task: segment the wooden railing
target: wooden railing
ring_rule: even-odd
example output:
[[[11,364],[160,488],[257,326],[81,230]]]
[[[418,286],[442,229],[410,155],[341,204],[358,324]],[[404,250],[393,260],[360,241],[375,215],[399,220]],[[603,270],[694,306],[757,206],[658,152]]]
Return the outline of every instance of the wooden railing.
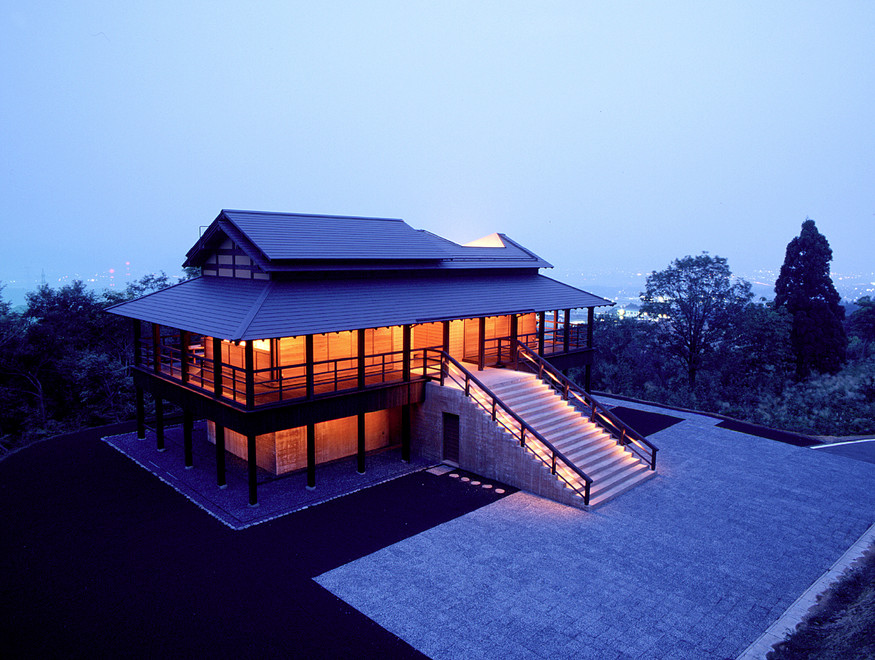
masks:
[[[658,448],[612,413],[607,408],[579,386],[565,376],[523,343],[517,342],[517,350],[516,365],[536,374],[539,379],[550,387],[584,414],[593,422],[614,438],[619,445],[627,447],[648,464],[651,470],[655,470]]]
[[[551,473],[555,475],[582,497],[585,505],[589,504],[592,479],[566,457],[459,362],[442,350],[433,350],[440,355],[441,363],[440,381],[443,386],[449,380],[462,389],[466,395],[508,433],[533,455],[550,468]]]

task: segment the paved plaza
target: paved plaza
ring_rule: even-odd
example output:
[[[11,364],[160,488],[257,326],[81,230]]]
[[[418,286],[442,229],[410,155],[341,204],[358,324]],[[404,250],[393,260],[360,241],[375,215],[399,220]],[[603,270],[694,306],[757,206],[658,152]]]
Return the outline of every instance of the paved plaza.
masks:
[[[735,658],[751,644],[875,522],[875,465],[716,427],[718,420],[702,415],[671,412],[685,421],[650,436],[660,448],[658,476],[594,512],[583,512],[520,492],[319,576],[318,583],[431,658]],[[664,409],[635,405],[640,409],[663,413]]]

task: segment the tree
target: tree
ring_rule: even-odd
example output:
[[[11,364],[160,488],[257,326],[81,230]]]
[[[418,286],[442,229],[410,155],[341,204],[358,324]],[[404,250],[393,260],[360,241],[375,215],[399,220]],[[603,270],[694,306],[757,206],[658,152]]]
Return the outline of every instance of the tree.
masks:
[[[655,320],[669,352],[681,361],[685,367],[690,391],[695,388],[697,374],[707,353],[723,338],[730,321],[752,298],[749,283],[743,280],[734,281],[725,258],[703,254],[696,256],[689,256],[673,261],[666,270],[651,273],[646,280],[646,290],[640,294],[643,302],[642,311]]]
[[[826,238],[818,232],[814,220],[806,218],[802,225],[801,233],[788,244],[784,262],[775,286],[775,309],[786,309],[792,318],[791,343],[796,362],[796,374],[798,379],[804,379],[813,371],[835,374],[846,360],[847,340],[843,326],[844,310],[840,303],[840,298],[830,277],[829,263],[832,259],[832,251]]]
[[[862,345],[862,356],[867,357],[869,347],[875,339],[875,303],[870,296],[864,296],[854,303],[859,307],[850,316],[848,320],[848,326],[849,334],[857,338]]]

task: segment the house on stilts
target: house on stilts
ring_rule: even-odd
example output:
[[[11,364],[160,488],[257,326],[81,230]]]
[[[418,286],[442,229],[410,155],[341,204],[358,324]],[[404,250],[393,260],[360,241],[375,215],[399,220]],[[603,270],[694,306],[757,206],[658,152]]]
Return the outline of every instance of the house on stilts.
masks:
[[[225,451],[247,460],[250,504],[258,503],[256,468],[279,474],[306,469],[308,488],[317,487],[320,464],[355,455],[358,472],[366,472],[368,453],[399,445],[403,461],[415,455],[436,463],[442,461],[580,508],[598,505],[655,474],[657,449],[589,395],[595,308],[614,303],[538,274],[550,264],[501,233],[462,246],[394,219],[223,210],[188,252],[184,266],[200,268],[201,276],[108,309],[131,320],[134,332],[138,435],[145,438],[145,391],[153,396],[157,449],[164,447],[164,402],[174,402],[183,410],[184,463],[191,466],[193,420],[206,419],[209,439],[216,445],[216,485],[225,485]],[[582,368],[583,387],[565,376],[572,367]]]

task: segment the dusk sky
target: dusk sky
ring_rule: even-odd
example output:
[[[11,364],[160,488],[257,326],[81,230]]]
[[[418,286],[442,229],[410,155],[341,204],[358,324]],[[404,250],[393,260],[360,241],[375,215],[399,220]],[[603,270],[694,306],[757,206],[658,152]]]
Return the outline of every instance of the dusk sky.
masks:
[[[0,281],[38,280],[43,269],[50,284],[65,275],[131,271],[136,276],[159,269],[177,275],[185,253],[222,208],[394,217],[462,243],[499,230],[558,266],[552,276],[575,283],[567,274],[662,270],[674,258],[706,251],[726,257],[735,273],[779,268],[787,245],[809,215],[834,248],[834,273],[875,271],[875,3],[871,2],[270,2],[260,3],[6,2],[0,11],[5,36],[0,44],[0,88],[3,238],[0,248]]]

